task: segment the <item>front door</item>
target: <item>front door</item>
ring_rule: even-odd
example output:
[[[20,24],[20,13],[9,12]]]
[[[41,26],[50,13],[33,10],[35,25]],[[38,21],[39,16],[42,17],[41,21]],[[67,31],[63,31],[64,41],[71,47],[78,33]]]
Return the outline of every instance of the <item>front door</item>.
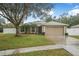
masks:
[[[39,27],[38,28],[38,34],[42,34],[42,26],[41,26]]]

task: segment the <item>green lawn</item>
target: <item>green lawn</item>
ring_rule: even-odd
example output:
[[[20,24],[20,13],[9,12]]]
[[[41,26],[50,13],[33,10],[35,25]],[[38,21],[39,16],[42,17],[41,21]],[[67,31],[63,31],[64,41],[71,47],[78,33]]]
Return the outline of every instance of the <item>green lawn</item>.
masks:
[[[19,53],[11,55],[12,56],[72,56],[72,54],[71,54],[65,50],[63,49],[55,49],[53,50],[49,50],[37,51],[25,53]]]
[[[70,36],[78,39],[79,39],[79,36]]]
[[[23,35],[21,36],[23,37],[14,37],[14,35],[8,34],[0,34],[0,50],[10,49],[19,48],[30,47],[34,46],[38,46],[45,45],[54,44],[54,42],[50,41],[45,38],[45,36],[41,35],[28,35],[30,34],[26,35],[27,34]]]

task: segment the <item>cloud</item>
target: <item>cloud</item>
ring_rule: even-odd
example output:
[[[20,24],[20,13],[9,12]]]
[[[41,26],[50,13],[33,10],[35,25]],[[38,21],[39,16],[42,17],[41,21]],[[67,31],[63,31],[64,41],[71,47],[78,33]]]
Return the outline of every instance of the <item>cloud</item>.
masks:
[[[54,13],[54,11],[53,10],[49,11],[42,10],[42,12],[46,13],[48,15],[53,15]]]
[[[52,10],[47,14],[52,15],[54,14],[54,11]]]
[[[69,17],[71,14],[73,16],[79,14],[79,9],[72,9],[74,10],[70,10],[68,13]]]
[[[79,8],[79,5],[76,5],[74,8],[74,9]]]

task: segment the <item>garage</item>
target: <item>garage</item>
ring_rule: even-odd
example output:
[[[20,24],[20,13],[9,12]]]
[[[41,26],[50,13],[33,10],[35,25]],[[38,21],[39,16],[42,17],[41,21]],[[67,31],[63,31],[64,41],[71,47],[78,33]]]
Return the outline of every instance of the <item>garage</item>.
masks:
[[[63,43],[65,41],[65,37],[66,27],[67,24],[64,24],[56,22],[49,22],[44,25],[45,27],[45,35],[48,39],[56,42],[57,43]]]

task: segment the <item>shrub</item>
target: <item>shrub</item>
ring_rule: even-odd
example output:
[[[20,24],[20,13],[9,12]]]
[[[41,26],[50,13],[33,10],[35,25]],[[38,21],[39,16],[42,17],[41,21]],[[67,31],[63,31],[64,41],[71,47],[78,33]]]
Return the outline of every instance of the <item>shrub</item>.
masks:
[[[68,33],[65,33],[66,36],[68,36]]]

